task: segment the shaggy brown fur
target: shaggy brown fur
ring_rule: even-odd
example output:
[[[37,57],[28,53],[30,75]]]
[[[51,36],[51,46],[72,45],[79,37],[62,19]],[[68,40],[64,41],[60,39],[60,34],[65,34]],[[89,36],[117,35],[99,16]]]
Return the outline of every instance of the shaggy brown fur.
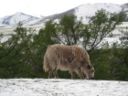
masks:
[[[49,73],[49,77],[53,77],[52,76],[56,77],[58,76],[57,74],[57,70],[65,71],[69,71],[70,75],[71,73],[71,78],[74,78],[74,73],[75,73],[81,78],[83,78],[85,75],[87,79],[94,77],[94,69],[92,65],[91,64],[89,56],[87,52],[87,51],[82,48],[81,48],[76,45],[69,46],[65,45],[55,44],[56,45],[52,45],[48,46],[48,47],[44,56],[44,62],[43,67],[44,71]]]

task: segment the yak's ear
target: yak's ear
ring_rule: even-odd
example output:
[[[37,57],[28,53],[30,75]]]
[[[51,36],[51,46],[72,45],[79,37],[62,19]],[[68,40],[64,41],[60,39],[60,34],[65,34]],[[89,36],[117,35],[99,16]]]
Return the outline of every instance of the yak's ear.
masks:
[[[87,69],[91,69],[93,67],[91,65],[87,64]]]

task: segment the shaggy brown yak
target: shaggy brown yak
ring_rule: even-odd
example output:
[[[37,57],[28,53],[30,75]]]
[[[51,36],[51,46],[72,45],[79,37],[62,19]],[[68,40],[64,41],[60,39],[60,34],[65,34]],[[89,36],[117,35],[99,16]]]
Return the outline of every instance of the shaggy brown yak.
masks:
[[[80,78],[84,78],[86,76],[87,79],[93,78],[94,76],[94,68],[91,64],[89,56],[87,52],[84,48],[79,47],[76,45],[72,45],[72,46],[56,44],[54,45],[52,45],[48,46],[48,47],[44,56],[44,59],[43,68],[45,72],[48,72],[49,76],[47,77],[52,77],[52,76],[56,77],[58,76],[57,74],[57,70],[65,71],[69,71],[70,75],[71,73],[71,78],[74,78],[74,73],[76,73]]]

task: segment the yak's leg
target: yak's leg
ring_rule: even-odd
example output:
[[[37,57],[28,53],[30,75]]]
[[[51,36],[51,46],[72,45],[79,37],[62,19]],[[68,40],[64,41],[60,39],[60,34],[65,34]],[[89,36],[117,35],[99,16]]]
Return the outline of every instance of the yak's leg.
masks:
[[[58,66],[56,64],[58,63],[54,64],[56,65],[55,67],[54,65],[54,67],[53,74],[54,78],[58,78],[57,67]]]
[[[53,71],[49,71],[48,76],[48,78],[52,78],[53,76]]]
[[[49,77],[50,79],[52,74],[50,70],[48,73],[48,79]]]
[[[53,74],[54,76],[54,78],[58,78],[58,75],[57,70],[54,70]]]
[[[74,79],[75,77],[74,73],[72,72],[74,71],[69,71],[70,75],[71,75],[71,79]]]
[[[77,75],[78,75],[80,79],[84,79],[84,76],[82,72],[81,73],[81,69],[80,71],[79,69],[75,71]]]
[[[82,70],[81,71],[81,72],[83,76],[84,79],[88,79],[88,77],[86,73]]]

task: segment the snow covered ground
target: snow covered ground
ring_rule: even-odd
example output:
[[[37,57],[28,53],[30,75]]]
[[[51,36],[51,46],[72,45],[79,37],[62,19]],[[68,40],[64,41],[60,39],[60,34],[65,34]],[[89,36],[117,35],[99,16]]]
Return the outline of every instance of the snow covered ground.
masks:
[[[79,80],[61,79],[0,79],[0,96],[128,96],[128,82],[122,81],[108,81],[90,80]]]

